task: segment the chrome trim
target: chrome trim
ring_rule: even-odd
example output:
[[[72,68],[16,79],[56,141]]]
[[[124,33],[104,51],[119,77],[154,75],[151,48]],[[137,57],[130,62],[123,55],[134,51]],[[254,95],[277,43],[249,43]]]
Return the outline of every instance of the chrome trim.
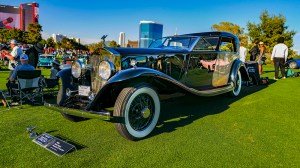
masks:
[[[105,120],[110,120],[112,117],[110,112],[104,111],[89,111],[74,109],[63,107],[56,105],[48,103],[45,102],[44,105],[45,107],[54,111],[67,114],[84,118],[93,118]]]
[[[207,90],[200,91],[193,88],[188,87],[181,83],[175,80],[175,81],[168,78],[160,77],[162,76],[156,76],[159,78],[169,81],[185,90],[191,93],[196,95],[201,96],[209,97],[214,96],[228,92],[233,90],[234,88],[234,83],[232,82],[228,85],[223,87]]]

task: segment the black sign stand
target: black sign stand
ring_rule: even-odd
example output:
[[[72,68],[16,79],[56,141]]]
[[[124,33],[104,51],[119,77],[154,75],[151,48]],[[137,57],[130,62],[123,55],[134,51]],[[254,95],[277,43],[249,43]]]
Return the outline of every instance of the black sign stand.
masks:
[[[74,149],[76,150],[76,148],[75,146],[60,139],[49,134],[45,133],[44,133],[32,140],[32,141],[37,144],[51,152],[58,156],[62,156],[70,151]]]

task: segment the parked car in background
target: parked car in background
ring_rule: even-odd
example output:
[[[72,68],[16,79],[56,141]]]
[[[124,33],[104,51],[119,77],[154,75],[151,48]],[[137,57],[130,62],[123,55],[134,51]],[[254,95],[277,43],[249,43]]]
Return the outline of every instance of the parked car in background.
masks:
[[[79,121],[85,118],[100,117],[104,117],[109,119],[115,123],[117,131],[124,137],[130,140],[138,140],[144,138],[152,132],[158,121],[161,111],[160,95],[171,94],[179,92],[185,93],[189,93],[200,96],[215,96],[221,94],[227,93],[232,96],[239,96],[242,88],[242,81],[248,81],[249,77],[243,62],[239,60],[239,40],[235,35],[224,32],[206,32],[172,36],[167,37],[153,41],[149,48],[103,48],[100,55],[95,55],[90,57],[90,64],[85,64],[78,60],[73,62],[71,68],[62,69],[58,74],[62,81],[62,86],[57,97],[57,105],[45,104],[50,108],[54,109],[62,113],[64,117],[72,121]]]
[[[299,69],[300,67],[300,59],[291,59],[287,61],[286,64],[289,68],[294,69]]]
[[[52,64],[53,60],[54,62],[55,57],[54,55],[46,54],[41,54],[40,56],[39,54],[39,58],[38,62],[37,67],[40,67],[51,68]]]
[[[85,64],[87,64],[88,60],[88,55],[78,55],[78,60]]]

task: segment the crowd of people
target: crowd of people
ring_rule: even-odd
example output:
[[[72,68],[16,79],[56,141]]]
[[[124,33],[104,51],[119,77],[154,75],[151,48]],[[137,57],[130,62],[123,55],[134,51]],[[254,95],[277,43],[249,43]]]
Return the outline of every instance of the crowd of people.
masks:
[[[7,77],[8,81],[6,84],[9,94],[11,94],[12,90],[12,88],[16,88],[19,86],[16,84],[17,72],[20,71],[32,71],[36,69],[38,63],[39,55],[43,53],[44,52],[43,45],[39,43],[36,44],[31,47],[24,52],[22,50],[17,41],[13,39],[10,43],[11,52],[9,52],[7,47],[1,49],[0,54],[3,60],[4,60],[5,57],[8,61],[8,68],[10,71],[8,78]],[[52,62],[51,74],[49,79],[57,79],[56,75],[60,69],[60,63],[57,59]],[[45,79],[45,82],[51,82],[53,81]]]
[[[266,47],[263,41],[254,40],[254,46],[247,52],[247,48],[245,48],[243,43],[241,43],[240,48],[240,60],[244,62],[249,60],[246,60],[247,53],[251,54],[250,55],[250,57],[249,61],[253,61],[257,62],[258,66],[258,71],[260,75],[263,73],[263,66],[266,62],[267,59],[266,54]],[[287,60],[288,56],[288,48],[286,44],[284,44],[284,39],[285,38],[281,37],[277,40],[278,45],[277,43],[273,48],[271,56],[271,61],[273,61],[275,71],[274,80],[278,80],[279,78],[279,68],[281,72],[282,79],[286,79],[285,68],[285,64]]]

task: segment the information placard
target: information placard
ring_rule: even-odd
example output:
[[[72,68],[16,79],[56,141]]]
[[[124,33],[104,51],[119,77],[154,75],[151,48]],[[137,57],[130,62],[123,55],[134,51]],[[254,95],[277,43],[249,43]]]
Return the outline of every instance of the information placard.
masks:
[[[75,146],[60,139],[49,134],[45,133],[44,133],[33,139],[33,143],[34,142],[39,145],[51,152],[59,156],[62,156],[72,150],[77,148]]]

